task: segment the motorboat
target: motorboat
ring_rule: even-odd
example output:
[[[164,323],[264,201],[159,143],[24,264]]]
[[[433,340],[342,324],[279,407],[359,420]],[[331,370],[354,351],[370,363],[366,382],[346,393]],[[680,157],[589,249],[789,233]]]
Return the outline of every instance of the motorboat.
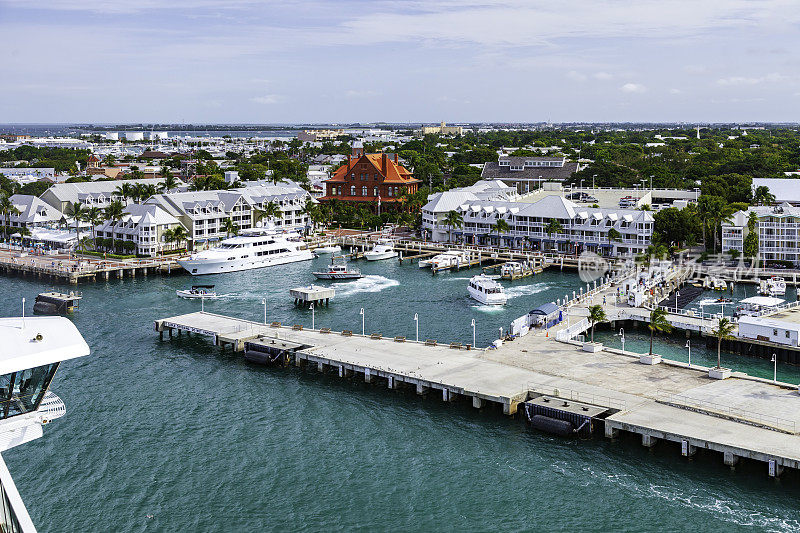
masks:
[[[364,277],[358,269],[349,268],[347,264],[334,262],[335,257],[332,257],[331,263],[325,270],[313,272],[313,275],[319,279],[334,280],[345,280],[358,279]]]
[[[178,260],[178,263],[192,275],[226,273],[266,267],[313,259],[314,255],[310,250],[301,248],[302,243],[288,238],[286,234],[279,234],[274,230],[257,228],[244,231],[237,236],[223,240],[218,247],[201,251],[192,255],[187,259]]]
[[[430,267],[435,270],[446,270],[452,268],[457,268],[469,266],[470,258],[469,253],[465,251],[452,250],[435,256],[428,260],[420,261],[418,266],[421,268]]]
[[[501,278],[513,278],[523,275],[524,269],[522,263],[514,261],[504,263],[501,267]]]
[[[767,312],[770,312],[775,310],[786,301],[780,298],[764,296],[755,296],[744,299],[738,303],[743,304],[734,311],[734,316],[759,316]]]
[[[761,280],[759,283],[759,294],[770,296],[781,296],[785,295],[786,289],[786,283],[783,277],[774,276],[767,280]]]
[[[204,299],[213,299],[218,298],[217,292],[213,291],[215,285],[194,285],[189,289],[177,290],[176,293],[180,298],[195,299],[199,298]]]
[[[341,252],[341,246],[332,241],[321,243],[318,247],[314,249],[314,252],[318,254],[329,254]]]
[[[394,248],[394,242],[390,239],[380,238],[372,249],[372,250],[364,252],[364,257],[366,260],[373,261],[394,258],[398,255]]]
[[[484,275],[478,275],[470,278],[468,286],[469,296],[485,305],[505,305],[507,301],[507,297],[503,290],[503,288],[498,282],[491,278]]]
[[[715,300],[715,303],[731,303],[733,299],[722,297]]]
[[[727,283],[723,279],[716,277],[710,276],[706,277],[703,283],[703,288],[713,290],[727,290]]]

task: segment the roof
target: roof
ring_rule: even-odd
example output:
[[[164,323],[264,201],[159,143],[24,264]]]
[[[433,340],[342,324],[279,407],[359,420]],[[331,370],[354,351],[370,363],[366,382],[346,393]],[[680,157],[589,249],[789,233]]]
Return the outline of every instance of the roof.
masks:
[[[84,356],[90,354],[90,349],[73,323],[65,317],[27,317],[23,318],[0,318],[0,375]],[[42,340],[37,340],[40,334]]]
[[[44,192],[42,196],[47,195],[51,195],[61,202],[78,202],[81,194],[111,194],[119,187],[126,183],[133,184],[149,184],[156,185],[162,182],[163,178],[145,178],[143,179],[119,180],[64,183],[54,184]]]
[[[775,197],[777,202],[781,203],[785,202],[800,203],[800,179],[794,178],[753,178],[752,183],[753,190],[760,186],[766,186]]]
[[[761,296],[752,296],[754,297],[745,298],[739,302],[745,304],[750,304],[762,306],[767,306],[772,307],[776,306],[785,302],[785,300],[780,298]]]
[[[417,183],[421,180],[414,179],[411,172],[398,163],[395,163],[394,157],[384,153],[379,153],[375,154],[365,154],[356,158],[350,158],[349,163],[337,169],[333,177],[328,182],[345,182],[347,174],[351,171],[354,166],[365,163],[369,163],[383,178],[383,183],[398,183],[402,184]],[[382,169],[384,157],[388,165],[385,174]]]
[[[743,316],[738,319],[739,325],[748,325],[761,326],[796,331],[800,332],[800,324],[793,322],[766,317]]]
[[[61,212],[34,195],[26,195],[16,194],[9,197],[12,204],[20,211],[20,215],[15,215],[15,219],[31,223],[59,221],[63,216]]]
[[[528,315],[542,315],[546,316],[554,313],[559,310],[559,306],[552,302],[550,302],[541,305],[535,309],[531,310]]]
[[[499,179],[510,180],[529,179],[563,181],[568,178],[578,170],[578,162],[564,162],[563,167],[526,167],[521,170],[516,170],[512,171],[509,167],[501,167],[498,162],[486,162],[480,177],[483,179]],[[519,157],[520,161],[529,160],[554,160],[553,158]],[[502,158],[513,160],[518,158]],[[555,158],[559,160],[562,158]]]

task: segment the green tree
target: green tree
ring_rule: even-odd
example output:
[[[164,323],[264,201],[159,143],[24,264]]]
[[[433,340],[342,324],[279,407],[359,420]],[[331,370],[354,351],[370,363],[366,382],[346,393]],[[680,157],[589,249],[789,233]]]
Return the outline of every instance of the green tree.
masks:
[[[106,220],[111,220],[112,222],[116,222],[120,220],[124,215],[124,207],[122,201],[118,200],[113,200],[108,206],[104,208],[103,213]]]
[[[10,220],[12,216],[20,214],[20,210],[15,206],[8,196],[4,195],[0,195],[0,214],[5,222],[6,223],[3,228],[4,237],[8,239],[8,234],[11,224]]]
[[[79,202],[73,202],[66,205],[66,214],[73,218],[76,231],[77,243],[76,247],[80,245],[80,222],[86,219],[87,210],[83,204]]]
[[[564,231],[564,229],[562,225],[557,219],[553,218],[548,223],[545,227],[544,230],[547,235],[552,238],[552,235],[560,233]],[[553,249],[557,248],[555,242],[552,243]]]
[[[747,224],[748,232],[743,241],[743,252],[746,257],[754,258],[758,255],[759,247],[759,239],[757,230],[758,218],[756,212],[750,212],[748,218]]]
[[[463,217],[457,210],[451,210],[446,213],[444,220],[444,222],[448,227],[448,241],[452,241],[452,231],[457,228],[461,228],[463,225]]]
[[[721,368],[721,349],[722,341],[731,339],[735,326],[728,318],[720,317],[714,330],[712,330],[712,335],[717,337],[717,369]]]
[[[91,225],[92,241],[94,249],[97,249],[96,227],[103,219],[103,211],[99,207],[93,206],[86,211],[86,219]]]
[[[172,236],[173,240],[177,243],[177,247],[180,248],[182,243],[188,239],[189,235],[188,231],[184,227],[183,225],[176,225],[172,230]]]
[[[776,200],[775,195],[771,193],[768,186],[758,186],[755,190],[753,196],[753,203],[757,205],[769,205],[773,204]]]
[[[224,231],[227,236],[234,235],[238,234],[238,228],[234,222],[232,218],[228,217],[222,221],[220,229]]]
[[[275,220],[283,217],[283,213],[280,207],[277,203],[271,201],[265,204],[263,209],[256,208],[253,215],[254,223],[256,223],[265,218],[269,221]]]
[[[588,308],[589,313],[588,318],[590,322],[591,326],[591,342],[594,343],[594,335],[595,325],[601,322],[605,322],[607,318],[602,306],[600,305],[593,305]]]
[[[664,333],[668,333],[672,331],[672,327],[667,318],[667,312],[661,308],[654,308],[650,314],[650,322],[647,327],[650,331],[650,343],[649,354],[653,356],[653,339],[655,332]]]

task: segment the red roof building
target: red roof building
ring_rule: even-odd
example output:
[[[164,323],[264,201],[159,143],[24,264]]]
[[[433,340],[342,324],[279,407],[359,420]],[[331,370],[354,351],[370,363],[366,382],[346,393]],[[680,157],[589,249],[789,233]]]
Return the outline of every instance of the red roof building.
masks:
[[[417,191],[420,181],[412,177],[411,173],[398,163],[397,154],[391,155],[383,153],[373,154],[364,154],[359,150],[349,157],[347,163],[338,169],[332,178],[325,181],[325,196],[319,199],[324,201],[333,199],[348,202],[368,203],[387,202],[397,202],[404,191],[410,194]]]

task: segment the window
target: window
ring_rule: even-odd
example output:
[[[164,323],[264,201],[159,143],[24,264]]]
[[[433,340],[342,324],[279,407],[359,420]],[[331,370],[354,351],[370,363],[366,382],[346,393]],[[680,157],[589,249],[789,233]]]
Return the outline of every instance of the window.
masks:
[[[777,336],[778,332],[777,333],[777,329],[773,329],[773,336]]]
[[[14,372],[0,376],[0,420],[8,417],[33,411],[38,407],[56,370],[58,363],[50,364]]]
[[[356,194],[356,188],[355,186],[351,186],[351,196],[355,196]]]
[[[379,197],[378,187],[374,187],[373,190],[373,196],[377,197],[378,195]]]
[[[363,186],[362,189],[362,196],[366,197],[367,195],[368,197],[368,188],[365,186]]]

